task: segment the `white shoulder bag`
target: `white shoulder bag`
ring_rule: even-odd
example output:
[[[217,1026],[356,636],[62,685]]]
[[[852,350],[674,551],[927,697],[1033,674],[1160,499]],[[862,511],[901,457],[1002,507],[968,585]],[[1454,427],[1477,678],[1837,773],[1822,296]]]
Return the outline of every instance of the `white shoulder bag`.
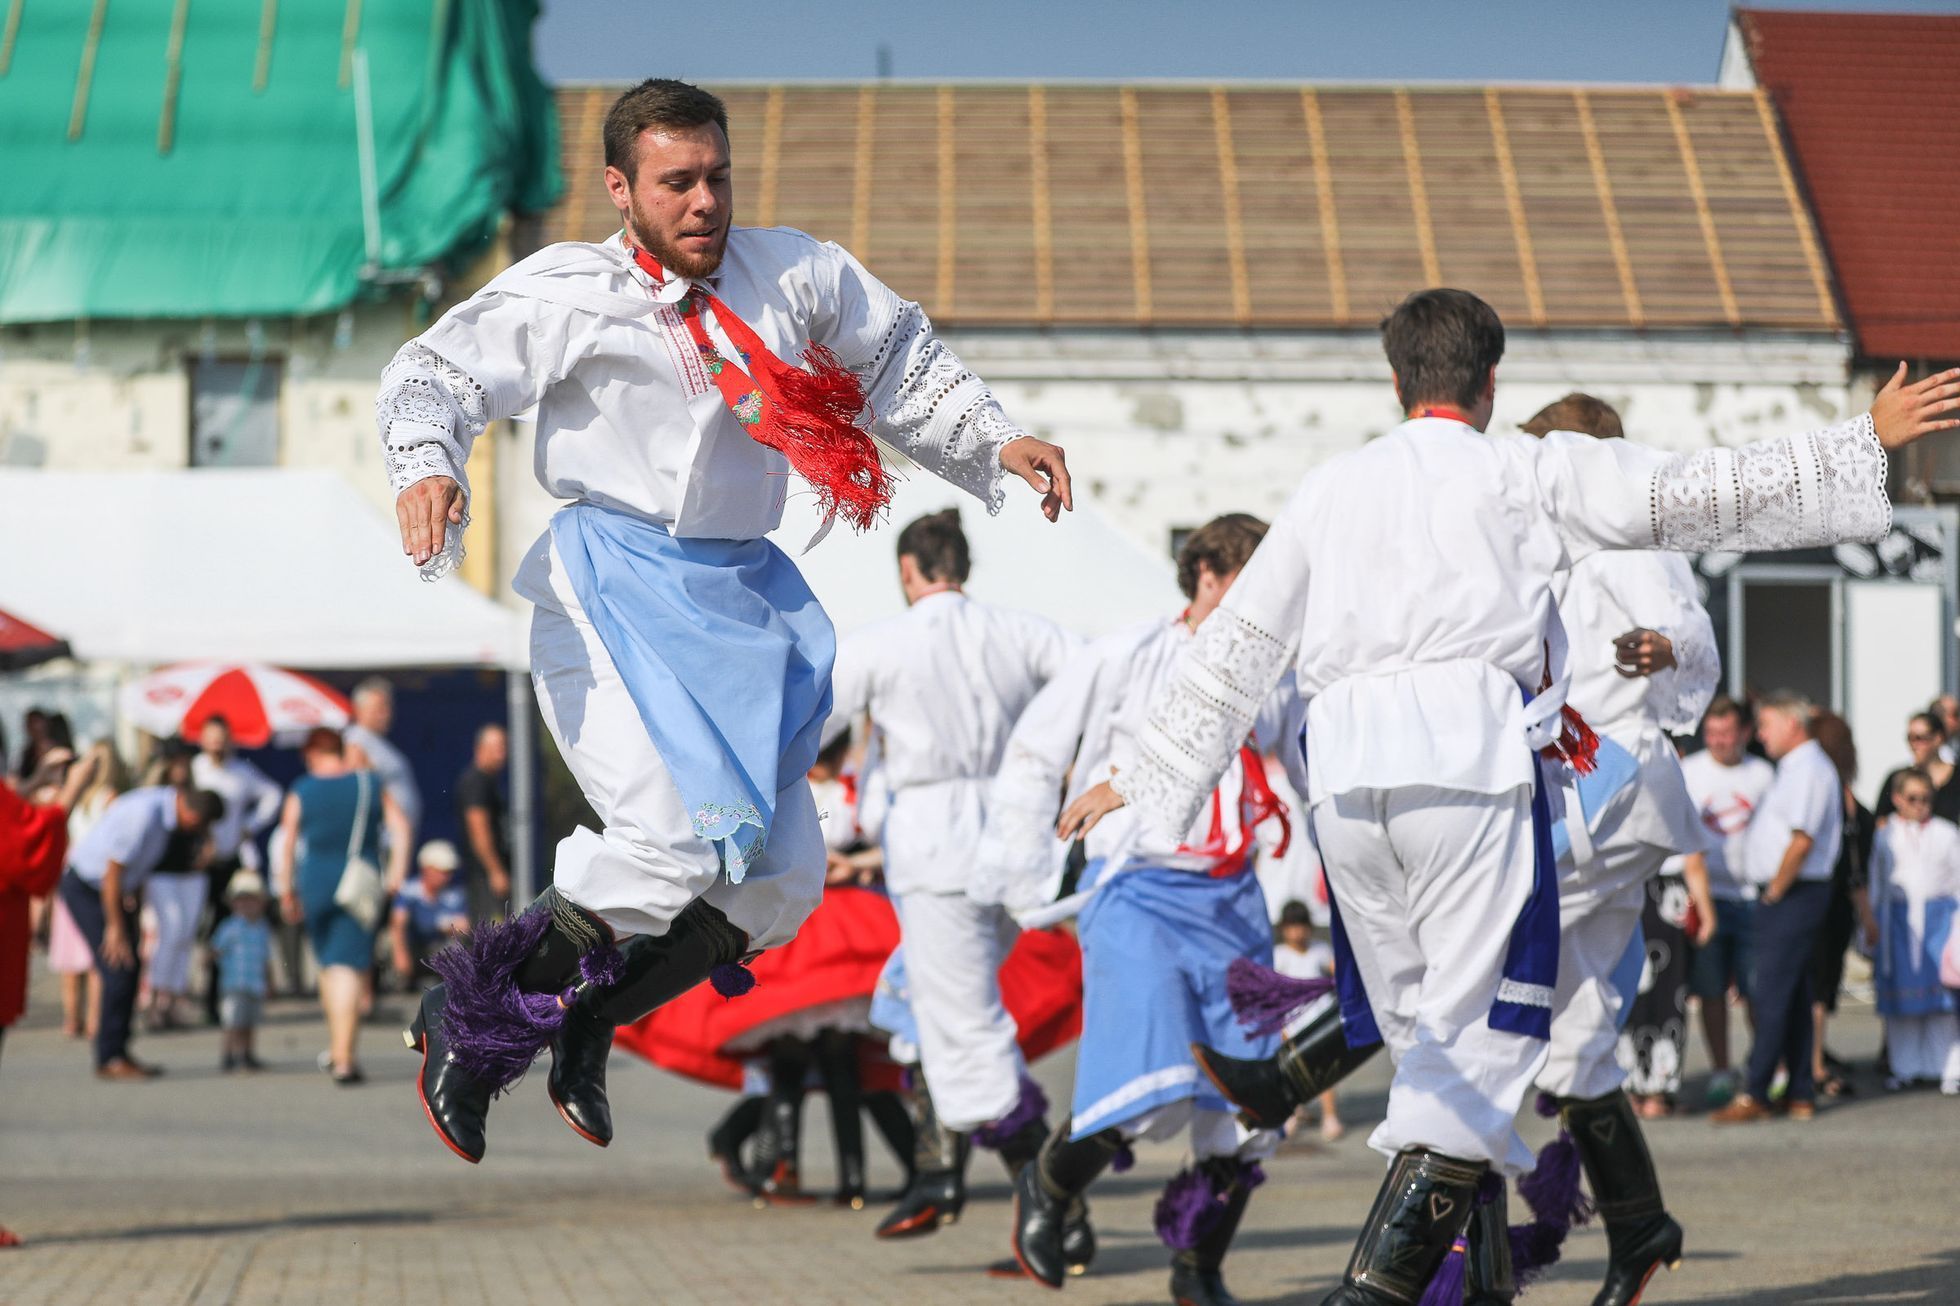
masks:
[[[386,890],[382,874],[372,863],[359,854],[365,830],[369,795],[369,775],[365,772],[356,772],[358,790],[357,805],[345,866],[334,895],[334,902],[366,930],[372,931],[378,924],[385,906]]]

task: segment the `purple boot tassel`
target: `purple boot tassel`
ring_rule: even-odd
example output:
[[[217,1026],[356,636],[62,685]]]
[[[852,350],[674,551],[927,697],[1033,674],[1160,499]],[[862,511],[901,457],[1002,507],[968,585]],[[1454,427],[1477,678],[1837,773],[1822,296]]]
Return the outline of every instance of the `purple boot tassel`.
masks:
[[[1169,1180],[1154,1209],[1154,1225],[1160,1240],[1173,1251],[1192,1250],[1223,1218],[1233,1188],[1253,1189],[1265,1181],[1264,1171],[1257,1162],[1236,1162],[1234,1173],[1228,1178],[1216,1178],[1204,1168],[1190,1167],[1181,1170]]]
[[[1231,962],[1227,970],[1227,996],[1239,1021],[1251,1033],[1257,1035],[1278,1034],[1301,1008],[1333,991],[1335,981],[1322,977],[1295,980],[1247,958],[1241,957]]]
[[[1576,1146],[1568,1132],[1562,1128],[1556,1137],[1542,1148],[1533,1171],[1518,1181],[1518,1191],[1532,1213],[1533,1220],[1508,1227],[1515,1281],[1520,1290],[1561,1259],[1563,1244],[1571,1228],[1587,1224],[1595,1210],[1581,1187],[1582,1169]],[[1557,1103],[1547,1095],[1539,1095],[1537,1110],[1543,1116],[1557,1115]]]
[[[716,992],[725,998],[730,999],[745,995],[755,987],[757,981],[753,972],[740,961],[713,966],[709,973],[709,981]]]
[[[997,1150],[1003,1142],[1046,1116],[1050,1104],[1044,1091],[1038,1083],[1023,1074],[1020,1083],[1020,1096],[1015,1106],[999,1120],[976,1127],[971,1133],[971,1141],[976,1145]]]

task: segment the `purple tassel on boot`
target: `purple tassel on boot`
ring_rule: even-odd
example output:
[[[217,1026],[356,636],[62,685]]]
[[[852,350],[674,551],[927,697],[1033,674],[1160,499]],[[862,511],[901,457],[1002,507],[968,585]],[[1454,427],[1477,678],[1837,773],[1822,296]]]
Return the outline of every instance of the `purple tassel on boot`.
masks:
[[[1460,1235],[1431,1278],[1416,1306],[1463,1306],[1465,1281],[1467,1270],[1467,1251],[1465,1239]]]
[[[1015,1106],[999,1120],[976,1127],[970,1134],[972,1142],[977,1145],[997,1150],[1003,1142],[1044,1117],[1048,1111],[1049,1103],[1044,1091],[1039,1084],[1024,1075],[1020,1081],[1020,1096]]]
[[[1110,1163],[1110,1170],[1114,1173],[1126,1173],[1134,1167],[1136,1160],[1135,1154],[1128,1142],[1121,1144],[1113,1156]]]
[[[465,942],[438,952],[428,963],[445,981],[447,996],[441,1032],[450,1054],[467,1074],[501,1094],[519,1079],[564,1023],[565,1009],[556,994],[520,992],[514,974],[535,949],[552,922],[548,911],[532,911],[506,923],[479,923]]]
[[[1295,980],[1247,958],[1241,957],[1231,962],[1227,970],[1227,996],[1242,1026],[1255,1035],[1278,1034],[1301,1008],[1333,991],[1334,980],[1322,977]]]
[[[1163,1244],[1174,1251],[1191,1250],[1218,1224],[1226,1209],[1230,1189],[1238,1187],[1249,1191],[1263,1183],[1265,1178],[1262,1167],[1257,1162],[1236,1162],[1234,1175],[1220,1182],[1203,1168],[1189,1167],[1181,1170],[1169,1180],[1153,1211],[1155,1229]]]
[[[1521,1289],[1559,1261],[1568,1231],[1589,1221],[1595,1209],[1581,1188],[1582,1169],[1577,1149],[1568,1131],[1561,1129],[1556,1137],[1542,1148],[1533,1171],[1518,1181],[1518,1192],[1532,1212],[1533,1220],[1508,1227],[1515,1281]],[[1537,1104],[1540,1115],[1557,1115],[1557,1103],[1542,1093]]]
[[[747,966],[739,962],[715,965],[709,972],[709,981],[717,993],[728,999],[743,996],[752,990],[757,982],[755,975]]]

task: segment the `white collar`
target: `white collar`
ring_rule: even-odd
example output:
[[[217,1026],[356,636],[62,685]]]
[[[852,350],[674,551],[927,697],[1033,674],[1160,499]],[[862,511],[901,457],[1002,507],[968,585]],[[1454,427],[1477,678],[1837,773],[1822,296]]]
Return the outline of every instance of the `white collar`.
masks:
[[[657,280],[641,266],[625,243],[625,234],[622,228],[606,240],[602,245],[621,254],[626,271],[639,284],[650,292],[658,304],[678,304],[698,284],[711,291],[716,288],[726,265],[726,251],[722,266],[707,277],[697,280],[670,274],[664,281]]]

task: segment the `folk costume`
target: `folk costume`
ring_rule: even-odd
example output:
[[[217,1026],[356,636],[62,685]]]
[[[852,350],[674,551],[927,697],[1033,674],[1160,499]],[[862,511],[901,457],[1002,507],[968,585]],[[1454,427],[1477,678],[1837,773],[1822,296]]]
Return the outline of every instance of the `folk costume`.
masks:
[[[879,513],[891,488],[871,437],[997,507],[1002,446],[1022,434],[933,332],[922,311],[878,282],[843,250],[788,229],[735,229],[719,270],[699,281],[673,274],[623,241],[554,244],[513,266],[402,349],[384,373],[376,414],[395,493],[428,476],[450,476],[465,488],[469,447],[490,421],[534,413],[538,478],[565,506],[521,564],[513,588],[533,601],[532,674],[546,724],[604,826],[563,840],[547,900],[507,928],[475,931],[467,949],[444,955],[446,984],[431,991],[409,1037],[426,1055],[419,1088],[437,1132],[466,1159],[480,1159],[487,1106],[548,1041],[555,1045],[551,1095],[569,1124],[596,1143],[611,1137],[602,1073],[612,1033],[710,974],[790,938],[819,899],[825,855],[806,777],[830,703],[833,630],[790,559],[762,537],[779,524],[794,470],[828,511],[862,527]],[[454,525],[424,574],[441,576],[460,559],[462,530]],[[719,987],[737,991],[745,977],[723,969]]]
[[[1083,951],[1084,1016],[1069,1126],[1049,1138],[1036,1161],[1017,1176],[1012,1244],[1022,1269],[1051,1286],[1060,1286],[1069,1267],[1064,1234],[1090,1183],[1141,1138],[1162,1142],[1188,1130],[1193,1161],[1169,1182],[1157,1208],[1156,1231],[1172,1252],[1172,1300],[1203,1306],[1231,1303],[1220,1269],[1252,1190],[1264,1179],[1258,1164],[1278,1146],[1277,1132],[1241,1128],[1228,1102],[1200,1074],[1189,1049],[1199,1039],[1243,1056],[1265,1056],[1272,1042],[1240,1032],[1224,989],[1224,969],[1237,956],[1273,956],[1264,895],[1254,873],[1257,828],[1286,818],[1253,745],[1245,743],[1182,838],[1161,838],[1133,813],[1119,810],[1088,833],[1077,930]],[[1043,691],[1017,724],[989,804],[983,878],[1002,886],[1002,896],[1025,910],[1055,898],[1066,849],[1053,835],[1059,805],[1132,764],[1152,690],[1169,681],[1193,636],[1183,619],[1153,619],[1095,642]],[[1252,733],[1266,739],[1278,734],[1287,696],[1276,692]]]
[[[1941,964],[1960,904],[1960,827],[1939,816],[1915,821],[1895,812],[1876,835],[1873,861],[1873,909],[1880,927],[1874,979],[1878,1011],[1884,1017],[1891,1078],[1899,1088],[1918,1082],[1938,1082],[1946,1094],[1960,1093],[1960,1027],[1956,1027],[1955,993],[1941,982]]]
[[[1448,416],[1423,416],[1310,472],[1153,706],[1134,761],[1111,782],[1121,796],[1166,832],[1190,828],[1273,686],[1290,666],[1308,703],[1304,741],[1312,829],[1328,872],[1344,1020],[1351,1045],[1383,1038],[1397,1064],[1386,1117],[1370,1142],[1395,1160],[1334,1303],[1414,1302],[1457,1242],[1487,1173],[1521,1174],[1532,1162],[1512,1120],[1547,1061],[1558,974],[1558,892],[1541,750],[1590,770],[1591,732],[1566,705],[1572,681],[1553,591],[1554,577],[1600,549],[1784,549],[1879,537],[1889,526],[1884,453],[1867,414],[1816,433],[1685,455],[1555,432],[1543,439],[1492,437]]]
[[[910,1006],[918,1030],[919,1061],[938,1127],[1000,1150],[1011,1171],[1026,1161],[1046,1134],[1045,1102],[1027,1072],[997,978],[1019,929],[998,902],[976,889],[974,854],[984,824],[986,795],[1015,722],[1076,648],[1076,640],[1045,619],[984,604],[951,589],[924,594],[902,614],[857,631],[838,652],[832,732],[869,712],[890,802],[881,830],[885,875],[906,948]],[[886,1237],[929,1232],[956,1215],[964,1200],[958,1177],[965,1159],[956,1146],[947,1153],[957,1166],[928,1165],[879,1231]]]

